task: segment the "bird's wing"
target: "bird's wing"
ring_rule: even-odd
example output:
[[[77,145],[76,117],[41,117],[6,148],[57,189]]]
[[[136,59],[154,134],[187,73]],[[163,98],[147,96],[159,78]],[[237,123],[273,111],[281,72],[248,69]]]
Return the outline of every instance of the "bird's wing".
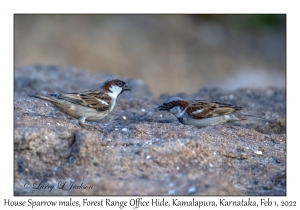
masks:
[[[101,90],[90,90],[92,91],[88,91],[77,93],[69,93],[59,94],[57,97],[59,98],[75,104],[77,104],[95,109],[101,111],[105,111],[109,109],[110,107],[111,101],[111,97],[103,91]]]
[[[190,104],[185,110],[187,114],[196,119],[206,118],[219,116],[232,113],[241,109],[240,107],[236,107],[232,105],[223,103],[215,102],[211,102],[199,100],[195,100],[190,102],[192,103]]]

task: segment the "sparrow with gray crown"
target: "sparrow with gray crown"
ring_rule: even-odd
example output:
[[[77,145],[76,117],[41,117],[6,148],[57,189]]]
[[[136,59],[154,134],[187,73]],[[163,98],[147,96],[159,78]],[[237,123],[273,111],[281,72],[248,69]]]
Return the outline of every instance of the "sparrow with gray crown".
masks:
[[[211,125],[214,125],[228,122],[244,120],[261,120],[266,122],[270,122],[263,118],[243,114],[240,112],[242,108],[238,107],[228,104],[216,102],[212,102],[201,100],[196,100],[188,101],[178,97],[172,97],[166,101],[161,105],[157,107],[156,111],[167,111],[171,113],[182,123],[188,125],[192,125],[199,128]]]
[[[98,130],[102,132],[101,130],[89,124],[85,123],[85,120],[90,121],[97,121],[105,117],[114,107],[118,96],[125,91],[130,91],[131,89],[125,82],[118,79],[113,79],[105,82],[102,87],[98,90],[92,90],[76,93],[49,94],[49,96],[34,95],[30,96],[33,97],[38,98],[49,102],[56,106],[60,111],[79,120],[79,125],[85,128],[88,126]]]

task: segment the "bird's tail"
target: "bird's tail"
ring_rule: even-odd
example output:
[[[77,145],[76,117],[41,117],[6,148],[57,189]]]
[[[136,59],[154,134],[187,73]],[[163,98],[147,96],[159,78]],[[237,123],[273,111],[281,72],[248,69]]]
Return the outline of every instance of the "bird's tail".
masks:
[[[50,97],[38,95],[30,95],[28,96],[33,97],[48,101],[52,103],[54,102],[55,104],[56,100],[55,99]]]
[[[264,118],[254,116],[242,114],[243,119],[248,120],[257,120],[262,121],[268,123],[273,123],[271,121]]]

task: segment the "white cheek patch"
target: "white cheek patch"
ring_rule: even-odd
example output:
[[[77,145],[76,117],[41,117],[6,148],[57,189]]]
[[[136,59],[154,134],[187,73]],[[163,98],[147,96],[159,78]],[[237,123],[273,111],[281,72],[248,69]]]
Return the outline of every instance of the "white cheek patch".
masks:
[[[111,90],[113,95],[117,96],[121,93],[122,89],[122,88],[118,86],[112,85],[109,89]]]
[[[203,110],[202,108],[201,110],[198,110],[191,113],[193,114],[198,114],[204,111]]]
[[[176,106],[174,107],[168,111],[173,114],[177,117],[180,115],[181,111],[180,107],[178,106]]]

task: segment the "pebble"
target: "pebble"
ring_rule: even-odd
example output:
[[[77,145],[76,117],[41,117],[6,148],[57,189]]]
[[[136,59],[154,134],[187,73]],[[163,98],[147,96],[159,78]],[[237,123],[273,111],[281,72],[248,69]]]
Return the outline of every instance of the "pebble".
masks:
[[[196,192],[196,187],[195,186],[191,186],[188,190],[189,195],[190,194]]]
[[[175,190],[171,189],[173,190],[168,190],[168,194],[171,195],[175,193]]]
[[[172,187],[176,184],[172,182],[170,184],[169,182],[169,187]]]

